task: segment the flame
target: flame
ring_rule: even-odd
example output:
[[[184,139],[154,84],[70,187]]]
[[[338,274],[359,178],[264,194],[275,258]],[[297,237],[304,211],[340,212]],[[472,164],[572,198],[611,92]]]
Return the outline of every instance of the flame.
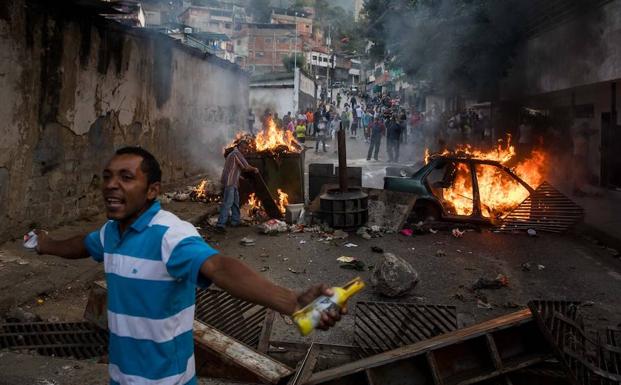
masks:
[[[284,215],[286,210],[286,207],[289,203],[288,198],[288,194],[284,193],[281,189],[277,189],[278,196],[278,200],[277,205],[280,212]]]
[[[529,191],[515,179],[501,169],[492,165],[478,164],[475,167],[481,205],[482,216],[493,218],[501,218],[505,216],[514,208],[528,197]],[[446,202],[447,211],[455,215],[472,215],[474,202],[473,198],[472,177],[470,169],[466,163],[457,163],[452,186],[443,189],[441,198]],[[515,148],[511,144],[511,139],[509,135],[506,141],[500,141],[495,149],[486,151],[473,148],[469,145],[461,145],[454,151],[445,150],[440,155],[446,155],[496,161],[504,166],[515,161]],[[529,156],[511,168],[514,174],[520,178],[532,188],[538,187],[543,181],[546,168],[546,154],[538,150],[533,150]],[[426,148],[425,155],[425,164],[432,157]]]
[[[294,137],[292,132],[288,130],[279,130],[273,120],[271,118],[267,120],[266,128],[256,134],[255,142],[256,152],[269,151],[273,151],[282,148],[289,152],[300,152],[300,145]]]
[[[202,199],[206,198],[207,194],[206,185],[207,187],[207,180],[203,179],[197,186],[193,188],[192,192],[193,192],[196,199]]]
[[[248,198],[247,206],[248,205],[249,206],[249,210],[251,211],[255,209],[261,209],[262,207],[261,203],[256,196],[256,194],[255,193],[251,193]]]

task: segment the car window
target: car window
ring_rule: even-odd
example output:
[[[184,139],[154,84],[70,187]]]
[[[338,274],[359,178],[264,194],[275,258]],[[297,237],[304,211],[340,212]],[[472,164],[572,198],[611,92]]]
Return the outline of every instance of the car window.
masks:
[[[444,209],[448,214],[455,215],[472,215],[474,203],[473,198],[472,179],[470,169],[467,163],[449,162],[439,162],[427,177],[426,181],[432,193],[441,203]]]
[[[527,198],[529,194],[528,190],[506,171],[494,165],[476,164],[476,174],[480,197],[482,215],[486,217],[499,219],[505,216],[518,205]]]

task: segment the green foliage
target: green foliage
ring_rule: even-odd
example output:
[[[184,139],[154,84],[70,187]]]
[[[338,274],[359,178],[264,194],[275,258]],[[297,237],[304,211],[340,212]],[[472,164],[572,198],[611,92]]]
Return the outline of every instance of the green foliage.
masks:
[[[283,64],[288,72],[292,72],[296,64],[298,68],[304,68],[306,64],[306,59],[303,53],[297,53],[297,55],[293,55],[294,54],[284,57],[282,60]],[[297,56],[297,60],[296,62],[295,58]]]

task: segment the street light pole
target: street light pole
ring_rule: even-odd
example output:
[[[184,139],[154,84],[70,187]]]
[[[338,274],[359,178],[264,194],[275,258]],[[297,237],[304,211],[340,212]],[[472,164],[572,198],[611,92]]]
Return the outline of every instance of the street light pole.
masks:
[[[294,13],[295,32],[294,55],[294,73],[297,66],[297,12]]]

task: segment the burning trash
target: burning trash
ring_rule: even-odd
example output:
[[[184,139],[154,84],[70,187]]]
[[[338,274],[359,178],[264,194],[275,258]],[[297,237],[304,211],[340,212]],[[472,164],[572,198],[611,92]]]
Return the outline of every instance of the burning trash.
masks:
[[[189,194],[189,198],[193,201],[208,203],[215,202],[219,202],[221,199],[221,195],[217,190],[213,183],[207,179],[203,179],[200,183],[191,190]]]
[[[291,131],[278,129],[272,119],[270,119],[266,121],[264,129],[258,132],[254,138],[251,134],[245,133],[238,133],[233,141],[226,147],[225,152],[234,147],[239,142],[243,140],[249,143],[247,155],[251,153],[255,153],[259,154],[266,153],[273,156],[276,156],[288,153],[300,153],[303,149],[302,145],[296,140]]]

